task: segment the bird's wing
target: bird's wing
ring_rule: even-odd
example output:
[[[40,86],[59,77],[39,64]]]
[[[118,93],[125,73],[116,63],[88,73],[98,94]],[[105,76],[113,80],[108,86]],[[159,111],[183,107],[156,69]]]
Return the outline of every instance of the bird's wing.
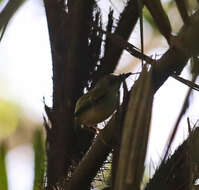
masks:
[[[75,116],[79,115],[78,114],[92,106],[92,105],[96,103],[100,100],[105,96],[106,92],[105,90],[96,88],[96,89],[91,90],[91,91],[86,94],[82,95],[84,96],[80,98],[77,102],[75,110]]]

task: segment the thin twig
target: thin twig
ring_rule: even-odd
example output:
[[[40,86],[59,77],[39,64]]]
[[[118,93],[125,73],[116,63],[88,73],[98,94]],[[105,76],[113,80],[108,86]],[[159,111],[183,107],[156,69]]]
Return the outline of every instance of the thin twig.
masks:
[[[171,136],[169,140],[169,142],[167,146],[165,154],[163,159],[163,163],[165,161],[168,155],[169,150],[174,139],[178,128],[179,126],[179,124],[182,118],[189,106],[189,98],[192,91],[192,88],[190,87],[185,99],[180,113],[178,117],[175,125]],[[193,76],[192,82],[193,80],[193,83],[196,79],[196,76]]]

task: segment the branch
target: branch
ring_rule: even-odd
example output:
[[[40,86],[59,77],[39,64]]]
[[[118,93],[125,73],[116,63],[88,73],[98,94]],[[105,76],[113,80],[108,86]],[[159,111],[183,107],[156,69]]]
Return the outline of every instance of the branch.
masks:
[[[120,36],[126,41],[127,41],[135,26],[135,24],[136,24],[140,14],[140,9],[142,9],[143,8],[138,5],[138,0],[129,0],[126,7],[125,8],[120,17],[120,19],[116,29],[115,30],[114,34],[116,34]],[[104,74],[112,73],[115,69],[118,63],[120,57],[124,49],[113,45],[111,41],[107,44],[106,45],[105,54],[104,56],[101,64],[98,71],[99,76],[101,76]]]
[[[16,1],[9,0],[8,2],[2,11],[1,10],[0,17],[0,30],[1,32],[0,37],[0,41],[1,41],[3,37],[9,22],[12,17],[15,13],[21,6],[26,0],[14,0]]]
[[[161,34],[166,38],[168,43],[170,43],[170,39],[171,31],[172,31],[169,19],[163,8],[161,3],[160,0],[149,0],[151,1],[145,0],[145,4],[152,16]]]
[[[175,0],[176,4],[181,16],[184,23],[188,23],[189,19],[189,15],[188,14],[186,5],[185,0]]]
[[[186,64],[188,59],[192,56],[194,56],[198,54],[199,50],[199,43],[197,43],[199,40],[199,12],[198,10],[195,14],[190,17],[190,19],[189,23],[184,25],[177,36],[176,37],[172,39],[172,45],[168,51],[158,60],[157,59],[157,64],[154,64],[153,74],[154,86],[154,91],[158,90],[161,85],[166,81],[168,77],[174,74],[179,75],[183,69]]]
[[[152,74],[151,69],[148,73],[145,68],[144,68],[139,78],[136,82],[131,92],[127,111],[125,117],[124,125],[122,133],[122,139],[120,151],[119,162],[114,188],[116,190],[139,189],[142,179],[144,170],[144,164],[147,147],[151,117],[152,107],[153,98],[151,74]]]
[[[182,118],[186,112],[189,107],[189,100],[192,90],[192,88],[189,88],[189,91],[188,91],[186,96],[182,107],[179,115],[176,122],[171,135],[169,140],[168,143],[165,153],[164,157],[163,158],[163,162],[165,161],[168,155],[168,153],[170,149],[172,143],[174,139],[177,132],[177,130],[179,126],[179,124]],[[196,77],[194,77],[193,80],[194,82],[196,79]]]
[[[74,126],[74,116],[73,116],[75,104],[78,98],[82,95],[84,87],[85,87],[89,77],[89,72],[90,64],[87,64],[89,57],[88,45],[89,27],[87,23],[93,16],[93,6],[95,2],[94,0],[89,0],[83,1],[79,0],[69,6],[69,10],[67,13],[64,5],[66,1],[48,0],[44,0],[48,24],[48,31],[49,29],[53,66],[53,107],[51,110],[53,117],[51,118],[51,128],[47,134],[48,136],[47,146],[48,162],[47,174],[48,188],[50,189],[64,179],[68,179],[72,170],[77,164],[82,157],[83,153],[87,150],[94,135],[95,134],[90,135],[89,132],[79,132],[75,133]],[[89,144],[78,141],[80,139]]]
[[[9,0],[8,2],[2,11],[1,10],[0,17],[0,31],[6,24],[7,26],[7,24],[13,15],[20,7],[26,0],[14,0],[16,1]]]
[[[65,185],[64,189],[67,190],[71,190],[88,189],[90,186],[90,184],[103,164],[109,154],[114,147],[116,146],[115,137],[114,135],[116,131],[118,126],[117,123],[117,114],[115,114],[111,119],[105,128],[102,130],[93,143],[93,144],[90,149],[74,172],[69,182]]]
[[[183,144],[179,146],[177,150],[175,152],[166,162],[162,162],[161,164],[156,171],[153,177],[146,186],[144,190],[150,190],[159,189],[163,190],[174,189],[189,190],[191,186],[195,183],[195,180],[199,178],[198,172],[199,164],[198,160],[199,160],[198,148],[199,144],[199,128],[195,128],[190,134],[187,140],[183,142]]]

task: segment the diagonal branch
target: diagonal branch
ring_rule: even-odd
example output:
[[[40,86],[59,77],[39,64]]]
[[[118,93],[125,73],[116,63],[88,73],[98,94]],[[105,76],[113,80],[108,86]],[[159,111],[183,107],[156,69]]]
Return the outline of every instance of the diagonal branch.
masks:
[[[188,14],[186,5],[185,0],[175,0],[176,2],[177,7],[179,11],[184,23],[188,23],[189,19],[189,15]]]
[[[151,1],[145,0],[145,4],[152,16],[160,32],[166,39],[169,44],[170,42],[170,36],[172,31],[169,19],[163,8],[160,0],[149,0]]]

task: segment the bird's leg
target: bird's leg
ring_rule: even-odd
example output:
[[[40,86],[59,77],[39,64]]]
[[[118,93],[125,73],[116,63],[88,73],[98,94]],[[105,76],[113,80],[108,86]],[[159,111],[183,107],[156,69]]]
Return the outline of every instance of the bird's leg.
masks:
[[[92,128],[95,129],[96,133],[98,133],[102,130],[98,128],[97,125],[93,125]]]
[[[102,130],[98,128],[97,125],[83,125],[83,127],[82,128],[86,130],[89,130],[95,133],[97,132],[98,133]]]

